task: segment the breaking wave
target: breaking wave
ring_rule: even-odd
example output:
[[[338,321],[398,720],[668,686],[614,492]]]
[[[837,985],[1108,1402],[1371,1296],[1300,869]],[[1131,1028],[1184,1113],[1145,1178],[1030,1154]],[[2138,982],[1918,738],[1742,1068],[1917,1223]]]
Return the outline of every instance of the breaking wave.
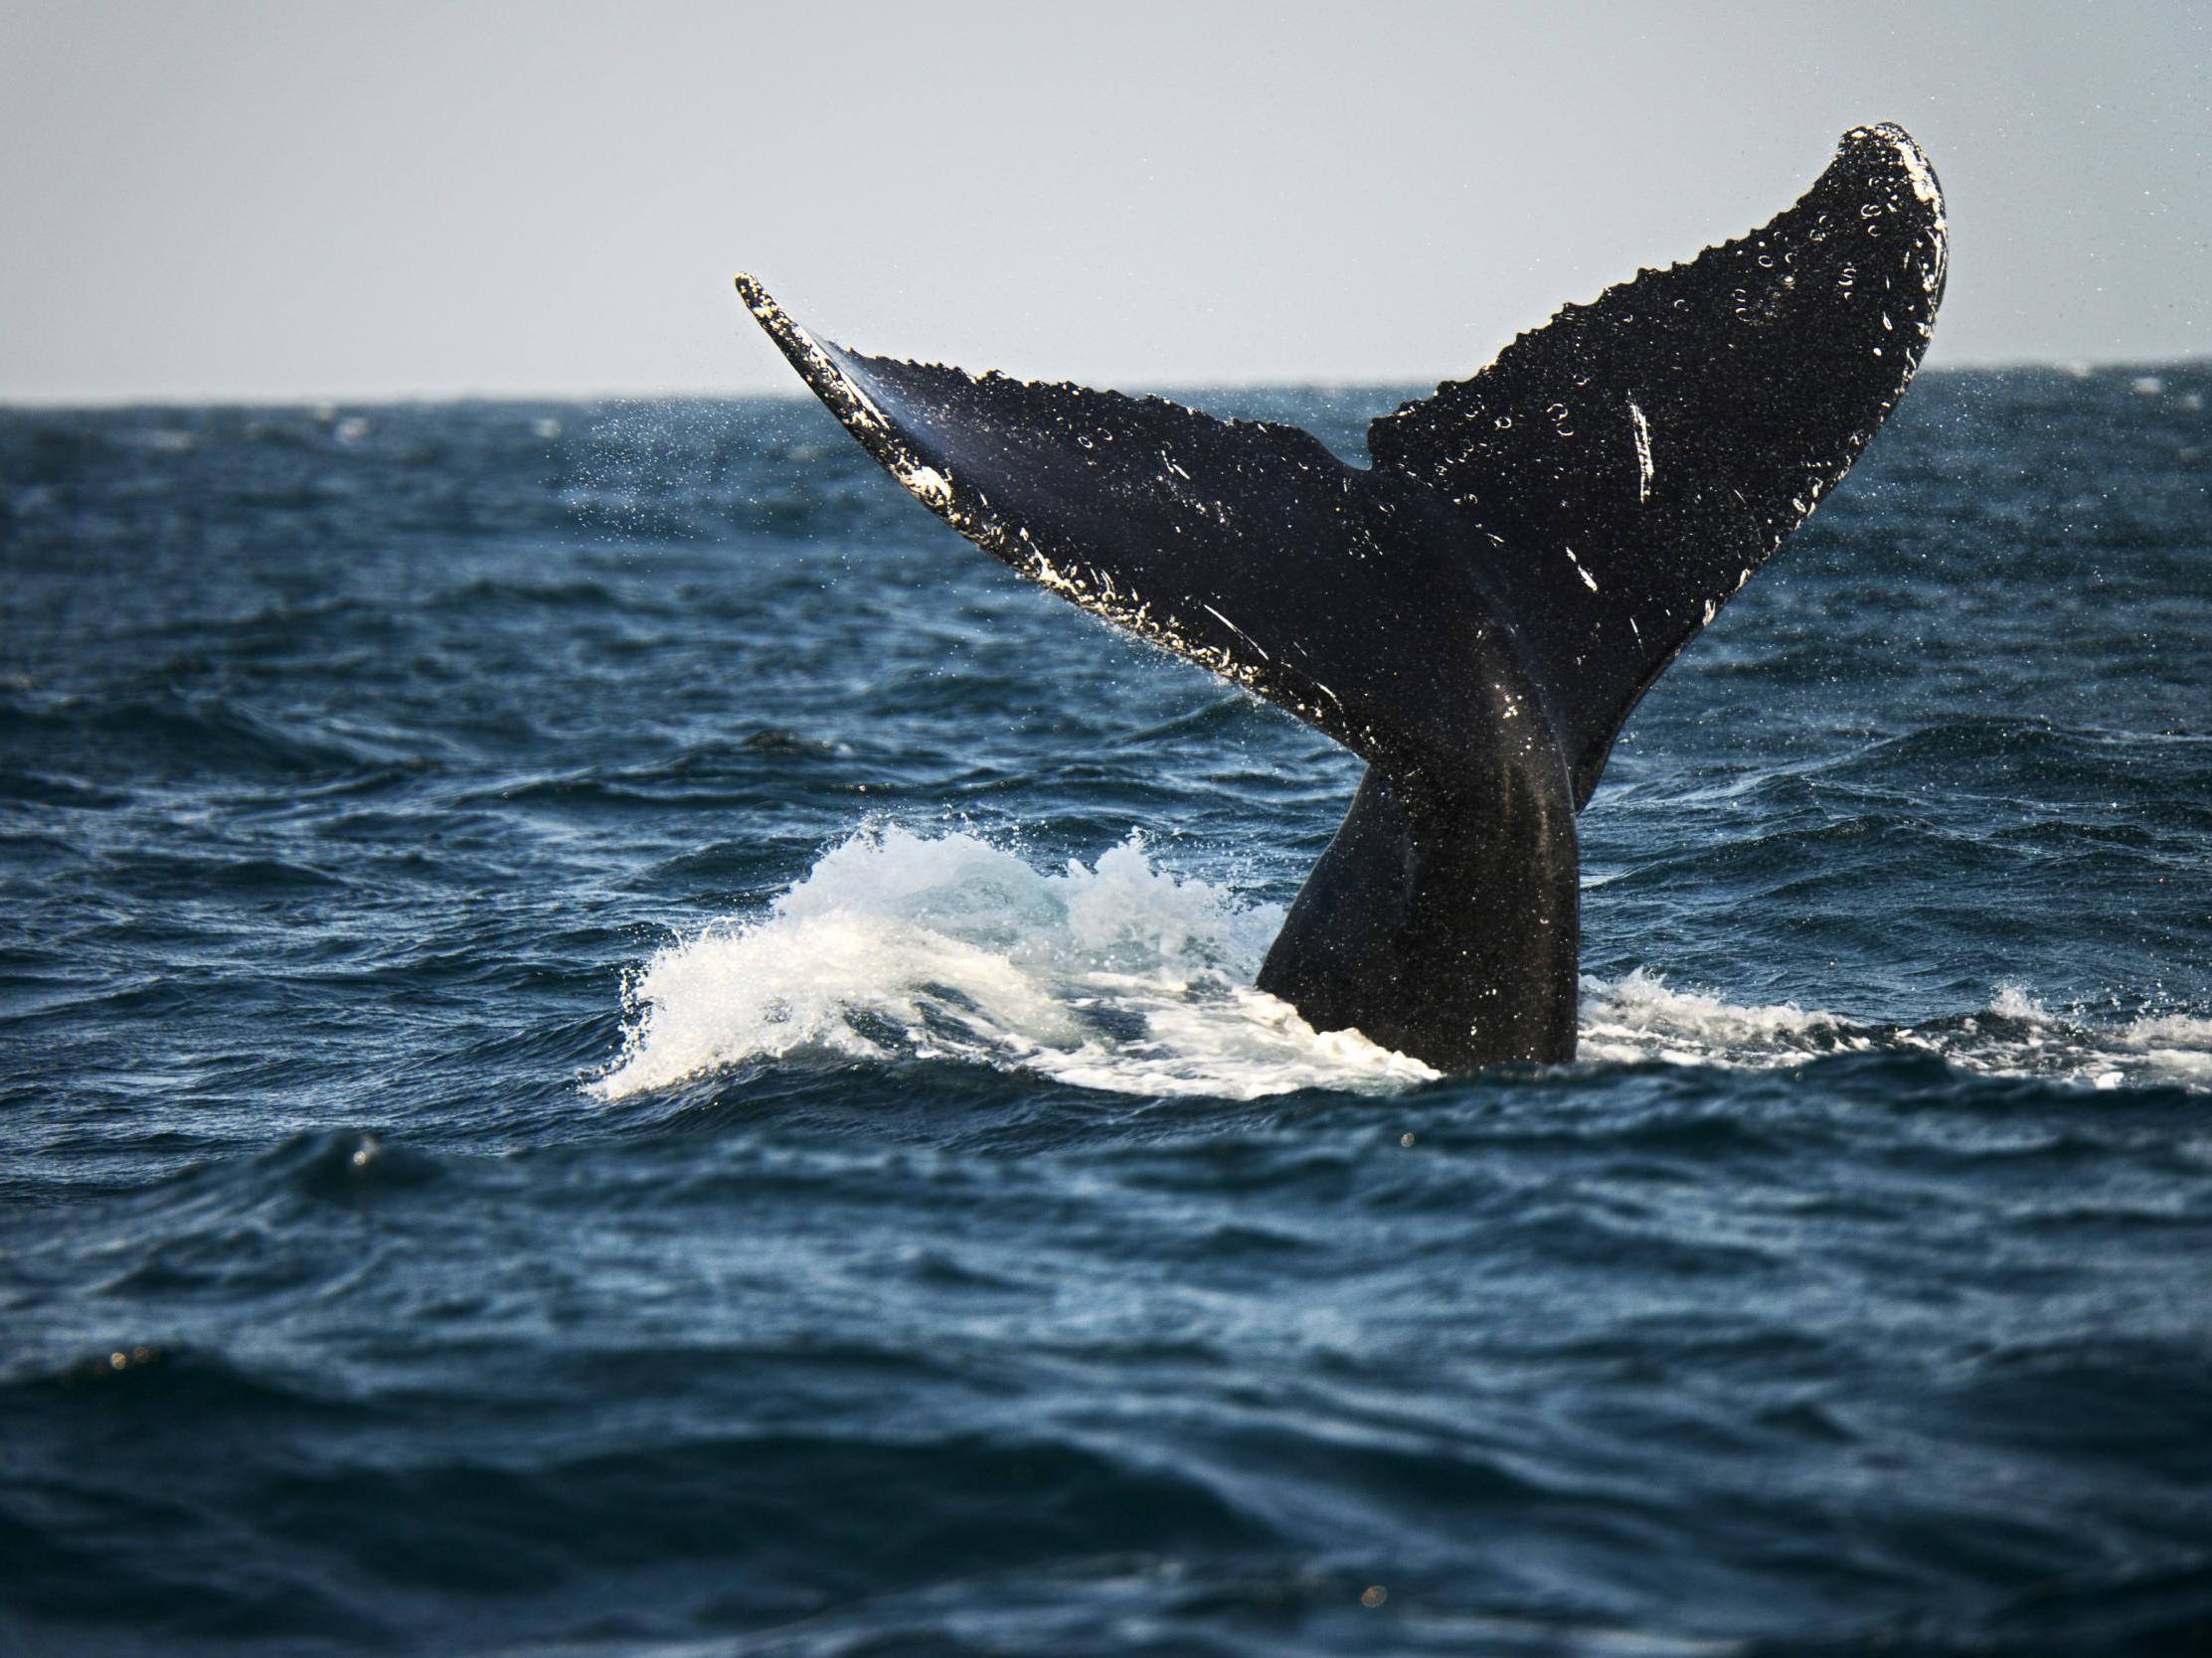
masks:
[[[1090,864],[1042,873],[1010,851],[963,832],[932,837],[884,826],[848,838],[757,917],[723,919],[664,947],[630,978],[624,1048],[592,1091],[618,1099],[745,1065],[812,1055],[857,1060],[948,1060],[981,1063],[1106,1091],[1247,1098],[1312,1087],[1384,1092],[1437,1078],[1432,1068],[1349,1031],[1321,1032],[1252,982],[1284,912],[1155,866],[1137,834]],[[1909,1026],[1865,1022],[1792,1004],[1739,1005],[1640,968],[1614,982],[1585,977],[1580,1051],[1583,1064],[1671,1064],[1776,1070],[1838,1052],[1928,1052],[1973,1074],[2042,1077],[2104,1088],[2150,1082],[2212,1087],[2212,1019],[2168,1012],[2120,1023],[2055,1012],[2009,985],[1974,1013]]]

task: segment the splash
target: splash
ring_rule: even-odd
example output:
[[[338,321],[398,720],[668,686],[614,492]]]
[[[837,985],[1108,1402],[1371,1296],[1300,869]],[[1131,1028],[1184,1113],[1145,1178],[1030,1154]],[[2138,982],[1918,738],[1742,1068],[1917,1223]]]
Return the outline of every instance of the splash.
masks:
[[[1248,1098],[1311,1087],[1388,1093],[1439,1075],[1350,1031],[1316,1032],[1288,1005],[1252,987],[1283,912],[1156,866],[1140,836],[1053,874],[968,833],[927,837],[889,826],[847,839],[759,916],[721,920],[660,950],[631,979],[624,1049],[591,1090],[610,1101],[749,1064],[812,1057],[975,1062],[1108,1092]],[[2212,1019],[2169,1013],[2119,1023],[2054,1012],[2019,987],[2001,986],[1976,1013],[1910,1026],[1874,1024],[1787,1003],[1744,1006],[1639,969],[1616,981],[1585,978],[1580,1047],[1582,1062],[1783,1069],[1832,1053],[1924,1051],[1977,1075],[2046,1077],[2104,1088],[2150,1082],[2212,1087]]]
[[[1283,916],[1279,906],[1245,904],[1219,888],[1156,868],[1135,835],[1089,866],[1074,860],[1054,875],[966,833],[927,838],[889,827],[846,840],[757,919],[719,922],[658,952],[629,986],[632,1017],[621,1058],[593,1088],[610,1100],[753,1061],[810,1053],[868,1059],[954,1059],[1024,1070],[1077,1085],[1127,1092],[1248,1097],[1305,1087],[1387,1088],[1435,1077],[1431,1069],[1348,1032],[1316,1033],[1288,1006],[1252,988],[1252,980]]]

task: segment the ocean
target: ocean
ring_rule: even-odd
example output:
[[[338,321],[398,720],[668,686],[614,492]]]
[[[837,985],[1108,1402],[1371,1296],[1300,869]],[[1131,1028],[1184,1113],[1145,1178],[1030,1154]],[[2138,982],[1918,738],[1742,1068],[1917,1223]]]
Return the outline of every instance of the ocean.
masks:
[[[1443,1079],[1349,1033],[1316,1034],[1251,984],[1274,927],[1348,804],[1358,763],[1300,725],[1026,586],[912,503],[812,401],[0,411],[0,1637],[6,1652],[615,1655],[2170,1653],[2212,1646],[2212,366],[1928,373],[1850,479],[1655,687],[1586,814],[1582,1058]],[[1408,388],[1192,394],[1203,408],[1303,423],[1347,456]]]

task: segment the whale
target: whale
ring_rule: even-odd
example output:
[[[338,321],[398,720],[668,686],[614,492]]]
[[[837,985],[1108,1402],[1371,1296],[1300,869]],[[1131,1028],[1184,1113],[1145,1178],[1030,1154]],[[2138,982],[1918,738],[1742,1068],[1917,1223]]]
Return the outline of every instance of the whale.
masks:
[[[1902,127],[1881,122],[1848,130],[1806,194],[1763,227],[1666,268],[1647,268],[1512,340],[1488,366],[1373,421],[1362,468],[1285,423],[1217,418],[1171,401],[868,355],[806,330],[751,274],[737,277],[739,298],[822,403],[898,483],[956,532],[1050,591],[1287,712],[1357,754],[1367,767],[1342,824],[1296,897],[1256,980],[1319,1031],[1351,1030],[1447,1074],[1502,1063],[1562,1063],[1575,1057],[1581,933],[1578,826],[1622,724],[1663,671],[1843,478],[1904,392],[1928,347],[1945,283],[1949,244],[1942,191],[1928,158]]]

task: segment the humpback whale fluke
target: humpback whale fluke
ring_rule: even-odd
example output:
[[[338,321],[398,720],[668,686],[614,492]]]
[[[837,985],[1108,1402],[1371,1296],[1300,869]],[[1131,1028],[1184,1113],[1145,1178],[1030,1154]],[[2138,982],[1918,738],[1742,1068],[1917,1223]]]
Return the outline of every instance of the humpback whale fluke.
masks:
[[[755,316],[847,429],[918,499],[989,553],[1073,601],[1278,704],[1361,755],[1369,767],[1346,819],[1293,905],[1257,981],[1321,1029],[1351,1028],[1442,1069],[1574,1056],[1579,933],[1576,814],[1592,794],[1618,727],[1659,673],[1844,475],[1909,382],[1930,337],[1944,281],[1948,236],[1934,170],[1906,132],[1888,124],[1852,129],[1806,196],[1764,228],[1665,270],[1648,270],[1513,341],[1489,367],[1373,422],[1368,470],[1345,465],[1306,432],[1279,424],[1217,419],[1168,402],[867,356],[808,334],[748,275],[737,286]]]

